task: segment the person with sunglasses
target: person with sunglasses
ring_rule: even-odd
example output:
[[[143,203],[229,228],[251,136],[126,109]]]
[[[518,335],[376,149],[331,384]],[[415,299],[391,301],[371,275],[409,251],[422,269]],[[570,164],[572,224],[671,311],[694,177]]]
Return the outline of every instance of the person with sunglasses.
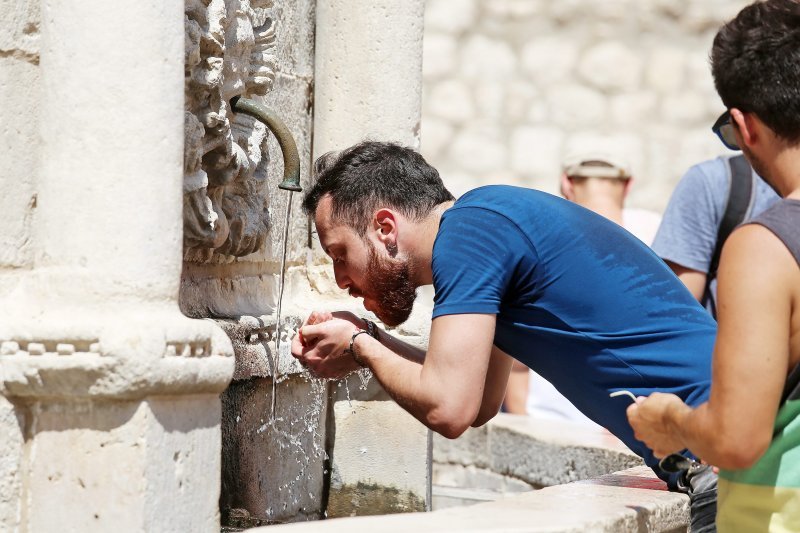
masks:
[[[710,400],[699,406],[689,406],[673,394],[655,393],[639,398],[628,409],[628,418],[637,437],[660,458],[686,450],[720,468],[716,525],[719,531],[800,531],[800,0],[767,0],[749,5],[718,32],[711,51],[712,71],[717,89],[727,110],[713,128],[728,148],[741,149],[751,165],[781,197],[772,207],[734,231],[724,245],[719,270],[718,333],[714,349]]]
[[[740,153],[701,162],[689,168],[679,182],[671,197],[651,246],[711,314],[716,317],[716,276],[720,253],[725,240],[735,226],[760,214],[778,200],[779,196],[750,166]],[[725,138],[730,139],[729,113],[726,111],[713,127],[725,144]]]

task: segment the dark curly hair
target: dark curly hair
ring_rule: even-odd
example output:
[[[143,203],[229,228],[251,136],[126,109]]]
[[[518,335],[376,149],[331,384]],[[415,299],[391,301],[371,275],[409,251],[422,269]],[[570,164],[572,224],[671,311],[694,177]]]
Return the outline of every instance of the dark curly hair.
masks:
[[[800,143],[800,0],[767,0],[756,2],[742,9],[736,17],[721,28],[715,37],[711,52],[712,73],[717,91],[726,107],[754,113],[780,137],[792,144]]]
[[[315,182],[304,198],[303,209],[313,216],[321,199],[326,195],[331,196],[332,218],[351,227],[362,237],[366,234],[373,211],[381,206],[395,208],[411,220],[419,220],[425,217],[439,204],[454,199],[453,195],[446,189],[436,169],[429,165],[421,155],[413,150],[393,143],[366,141],[339,152],[330,152],[318,158],[314,165],[313,175]]]

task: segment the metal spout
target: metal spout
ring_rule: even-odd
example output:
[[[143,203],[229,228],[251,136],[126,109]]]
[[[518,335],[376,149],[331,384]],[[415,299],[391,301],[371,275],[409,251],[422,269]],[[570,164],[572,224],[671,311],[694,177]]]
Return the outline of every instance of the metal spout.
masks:
[[[275,136],[281,149],[284,162],[284,180],[277,186],[281,189],[296,192],[302,191],[300,184],[300,164],[298,150],[294,138],[285,123],[277,117],[273,111],[262,105],[252,100],[235,96],[230,102],[232,110],[237,113],[242,113],[253,117],[263,123]]]

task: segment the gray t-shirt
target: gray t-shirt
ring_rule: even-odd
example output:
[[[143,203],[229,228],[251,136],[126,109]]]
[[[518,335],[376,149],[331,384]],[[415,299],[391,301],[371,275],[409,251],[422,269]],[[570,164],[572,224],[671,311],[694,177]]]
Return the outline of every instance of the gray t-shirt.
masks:
[[[730,187],[730,177],[726,159],[733,156],[725,156],[706,161],[691,167],[681,179],[671,197],[651,248],[663,259],[693,270],[707,273],[714,252],[718,230],[724,214]],[[754,173],[756,185],[746,219],[752,218],[762,212],[779,199],[778,195],[759,177]],[[716,295],[716,281],[711,284],[712,295]]]

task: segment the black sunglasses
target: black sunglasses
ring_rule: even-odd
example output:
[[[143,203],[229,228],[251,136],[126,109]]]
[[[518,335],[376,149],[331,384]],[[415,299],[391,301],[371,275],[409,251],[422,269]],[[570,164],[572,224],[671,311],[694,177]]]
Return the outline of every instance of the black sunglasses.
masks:
[[[734,126],[731,120],[730,110],[727,110],[720,116],[712,126],[712,130],[726,147],[732,150],[741,150],[737,142],[734,131]]]

